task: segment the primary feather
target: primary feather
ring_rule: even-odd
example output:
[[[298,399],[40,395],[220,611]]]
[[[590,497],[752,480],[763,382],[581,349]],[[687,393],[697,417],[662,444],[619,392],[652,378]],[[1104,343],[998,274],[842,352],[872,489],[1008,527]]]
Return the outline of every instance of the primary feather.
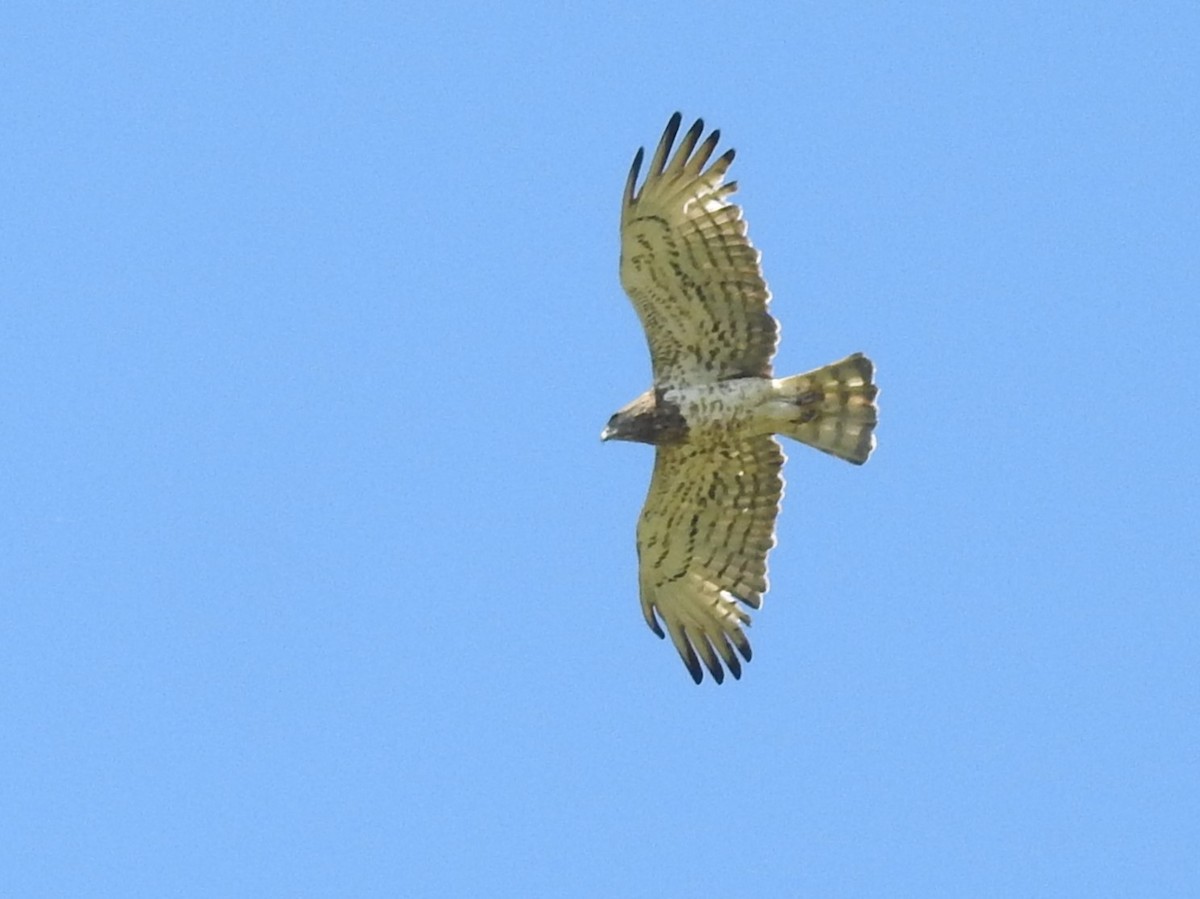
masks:
[[[678,112],[671,117],[638,190],[643,151],[637,151],[625,187],[621,218],[621,281],[640,318],[650,349],[654,386],[611,417],[602,437],[650,443],[657,448],[654,472],[637,530],[640,600],[647,624],[661,637],[669,636],[697,684],[707,670],[719,684],[727,671],[737,678],[752,654],[744,629],[767,590],[767,555],[775,543],[775,524],[783,491],[783,452],[774,434],[786,435],[851,462],[862,463],[872,451],[877,416],[872,363],[861,353],[806,374],[775,380],[771,375],[779,328],[768,310],[770,295],[739,207],[729,201],[737,183],[723,180],[735,156],[732,149],[712,160],[720,136],[716,130],[702,141],[703,121],[697,120],[672,152],[682,119]]]

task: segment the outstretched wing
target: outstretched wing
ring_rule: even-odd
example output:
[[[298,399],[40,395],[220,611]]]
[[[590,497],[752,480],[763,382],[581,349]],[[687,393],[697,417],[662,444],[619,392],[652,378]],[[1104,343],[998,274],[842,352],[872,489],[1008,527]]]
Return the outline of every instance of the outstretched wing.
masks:
[[[767,310],[770,295],[759,267],[759,254],[748,239],[740,208],[727,199],[736,189],[736,182],[724,183],[724,176],[735,156],[731,148],[705,168],[718,142],[720,131],[714,131],[697,147],[703,128],[702,119],[695,122],[667,162],[682,119],[678,112],[670,120],[655,153],[640,192],[634,192],[644,151],[636,153],[625,189],[621,221],[621,282],[636,308],[649,343],[656,386],[710,383],[735,377],[769,376],[777,341],[777,323]]]
[[[699,684],[703,676],[701,660],[718,683],[725,679],[721,661],[737,679],[742,667],[737,652],[748,662],[752,652],[743,628],[751,619],[738,602],[757,609],[767,588],[766,558],[775,541],[775,524],[782,492],[783,452],[774,437],[731,438],[721,445],[677,444],[658,448],[650,489],[637,529],[640,593],[643,612],[649,627],[662,638],[666,629],[693,679]]]

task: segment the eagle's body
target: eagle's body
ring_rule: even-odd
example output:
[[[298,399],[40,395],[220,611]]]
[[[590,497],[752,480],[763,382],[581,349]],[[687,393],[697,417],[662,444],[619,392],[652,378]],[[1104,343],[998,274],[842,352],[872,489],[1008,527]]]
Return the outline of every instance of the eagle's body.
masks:
[[[871,452],[876,414],[872,363],[859,353],[809,373],[776,380],[771,373],[779,326],[766,308],[770,297],[738,207],[727,200],[737,186],[723,181],[733,157],[732,149],[705,168],[720,136],[715,131],[697,148],[704,124],[697,120],[668,162],[681,119],[677,112],[669,122],[640,193],[634,193],[643,153],[638,150],[627,182],[622,210],[621,281],[639,313],[651,351],[654,386],[612,416],[602,437],[647,443],[656,446],[655,472],[637,530],[641,605],[648,625],[662,638],[660,618],[696,683],[703,679],[700,659],[719,683],[726,667],[737,678],[752,652],[741,626],[751,621],[743,606],[758,608],[767,589],[766,558],[772,546],[782,487],[783,452],[773,434],[782,434],[854,463],[863,463]]]
[[[624,416],[631,431],[644,431],[636,436],[614,433],[609,437],[621,437],[659,446],[665,446],[686,441],[700,442],[718,439],[724,434],[755,428],[755,423],[762,419],[768,404],[776,392],[770,379],[741,378],[729,381],[648,390],[619,412],[618,416]]]
[[[684,418],[689,424],[689,437],[695,441],[719,440],[726,434],[734,432],[752,432],[763,419],[767,405],[775,394],[773,381],[763,378],[741,378],[732,380],[670,388],[664,392],[664,400],[679,406]]]

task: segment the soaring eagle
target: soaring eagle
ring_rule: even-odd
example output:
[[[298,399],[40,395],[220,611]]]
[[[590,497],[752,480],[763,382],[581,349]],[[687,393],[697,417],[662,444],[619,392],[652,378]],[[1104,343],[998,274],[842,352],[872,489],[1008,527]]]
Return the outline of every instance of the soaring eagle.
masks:
[[[682,119],[678,112],[668,122],[639,192],[636,187],[644,149],[636,153],[625,188],[621,216],[621,281],[641,320],[651,353],[653,386],[611,417],[601,437],[654,444],[656,456],[650,488],[637,528],[640,600],[647,625],[662,639],[665,628],[695,683],[703,679],[701,660],[719,684],[726,668],[737,679],[752,650],[742,627],[751,623],[745,607],[758,609],[768,588],[766,559],[775,542],[775,523],[782,494],[784,453],[774,435],[781,434],[858,465],[872,452],[877,414],[872,362],[860,353],[807,373],[775,380],[772,369],[779,327],[767,308],[770,295],[738,206],[729,201],[737,182],[723,182],[735,154],[732,148],[708,164],[719,141],[719,130],[699,142],[705,126],[697,119],[671,155]]]

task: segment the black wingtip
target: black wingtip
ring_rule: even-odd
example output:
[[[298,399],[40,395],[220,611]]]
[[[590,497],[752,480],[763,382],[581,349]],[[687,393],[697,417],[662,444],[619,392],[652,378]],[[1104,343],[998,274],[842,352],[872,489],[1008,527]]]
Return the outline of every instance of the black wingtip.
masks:
[[[706,637],[700,635],[699,640],[703,641],[700,647],[700,655],[709,671],[711,675],[718,685],[723,683],[725,674],[724,669],[711,644]]]
[[[730,647],[729,643],[722,638],[723,650],[721,654],[727,668],[735,680],[740,680],[742,672],[742,668],[736,652]]]
[[[681,113],[677,111],[670,118],[654,155],[648,177],[661,175],[665,169],[671,149],[675,142],[682,119]]]
[[[639,148],[634,157],[627,180],[624,197],[625,204],[629,205],[633,204],[635,197],[637,179],[644,156],[644,148]]]
[[[734,645],[745,661],[750,662],[752,658],[752,649],[750,644],[744,633],[739,631],[734,634],[733,639]]]
[[[682,659],[691,677],[696,684],[700,684],[703,679],[703,670],[693,648],[689,641],[686,644],[686,654],[680,653]]]

